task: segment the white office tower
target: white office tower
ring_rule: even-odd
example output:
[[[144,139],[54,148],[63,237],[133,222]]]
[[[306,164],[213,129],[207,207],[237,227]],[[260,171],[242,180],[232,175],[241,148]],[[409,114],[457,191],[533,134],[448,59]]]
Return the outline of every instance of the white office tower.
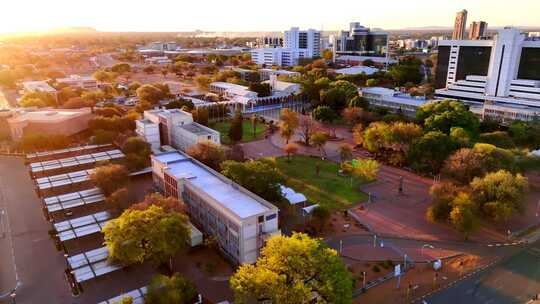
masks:
[[[474,105],[482,105],[483,111],[483,116],[488,115],[501,120],[504,124],[516,119],[525,120],[534,120],[540,110],[540,41],[535,41],[516,28],[505,28],[496,35],[493,40],[449,40],[439,41],[439,54],[436,77],[436,95],[440,97],[458,99]],[[493,107],[493,112],[489,109]]]
[[[293,27],[289,30],[285,31],[284,38],[284,48],[305,50],[306,57],[312,58],[315,57],[320,57],[321,51],[321,35],[320,31],[310,29],[302,31],[297,27]]]

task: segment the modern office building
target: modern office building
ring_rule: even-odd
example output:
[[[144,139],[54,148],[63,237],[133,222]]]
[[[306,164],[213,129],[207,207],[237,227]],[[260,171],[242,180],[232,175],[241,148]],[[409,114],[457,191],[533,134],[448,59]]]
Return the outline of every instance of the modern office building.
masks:
[[[41,109],[37,110],[25,109],[17,109],[11,110],[10,116],[7,121],[12,139],[17,140],[21,138],[26,134],[61,134],[69,136],[83,131],[87,129],[89,120],[94,116],[89,108],[83,108],[81,109]]]
[[[320,57],[321,51],[321,33],[315,29],[301,30],[297,27],[293,27],[284,33],[284,37],[282,40],[283,47],[276,46],[282,42],[278,41],[270,41],[270,44],[264,43],[261,48],[256,48],[251,50],[252,61],[257,64],[271,66],[271,65],[288,66],[297,65],[302,58],[309,58]]]
[[[269,237],[280,234],[278,223],[278,215],[279,209],[275,206],[185,154],[177,151],[173,151],[152,156],[153,179],[156,185],[165,195],[179,198],[186,203],[191,222],[206,233],[215,237],[222,252],[235,264],[254,263],[259,255],[259,252]]]
[[[366,99],[369,103],[369,106],[373,108],[380,107],[385,108],[395,113],[399,112],[409,117],[414,118],[416,115],[417,108],[433,101],[427,99],[423,96],[414,96],[387,88],[379,87],[366,87],[359,90],[359,95]]]
[[[448,40],[439,42],[439,53],[436,77],[436,96],[443,98],[459,99],[468,103],[499,105],[499,107],[510,106],[522,106],[534,108],[533,113],[540,107],[540,42],[529,38],[517,28],[504,28],[491,40]]]
[[[94,90],[98,88],[97,82],[92,76],[88,76],[70,75],[69,77],[63,78],[59,78],[55,81],[59,84],[63,84],[66,85],[70,87],[79,88],[86,90]]]
[[[462,10],[456,14],[455,22],[454,27],[452,38],[454,40],[461,40],[465,39],[465,35],[467,23],[467,17],[468,13],[466,10]]]
[[[283,42],[284,48],[297,49],[306,51],[306,57],[311,58],[316,57],[320,57],[321,53],[321,32],[313,29],[301,30],[297,27],[293,27],[284,33],[284,38]]]
[[[157,109],[144,111],[143,119],[136,121],[136,133],[150,143],[153,149],[156,150],[163,145],[170,145],[178,149],[185,151],[197,143],[202,142],[209,141],[219,145],[220,143],[220,133],[214,130],[194,122],[191,114],[187,112],[177,109],[165,110],[167,109]]]
[[[486,22],[482,21],[475,21],[470,24],[469,38],[471,40],[476,40],[485,39],[487,35],[487,29],[488,25]]]
[[[292,71],[284,70],[264,69],[259,69],[258,72],[259,72],[260,80],[263,81],[269,80],[273,75],[278,76],[290,76],[288,77],[300,76],[300,74],[301,73]]]
[[[348,31],[340,31],[338,35],[331,37],[331,43],[333,46],[334,57],[336,61],[354,61],[358,63],[368,59],[382,63],[386,63],[388,59],[388,33],[380,31],[372,31],[368,28],[361,26],[359,22],[352,22]]]

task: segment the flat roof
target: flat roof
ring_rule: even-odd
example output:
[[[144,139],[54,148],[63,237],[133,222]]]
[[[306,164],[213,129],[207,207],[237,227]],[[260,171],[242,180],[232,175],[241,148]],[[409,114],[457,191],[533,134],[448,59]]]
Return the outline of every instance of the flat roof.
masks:
[[[168,163],[167,173],[179,179],[183,178],[187,179],[190,183],[211,197],[225,208],[229,210],[238,217],[242,219],[266,212],[271,210],[268,206],[257,200],[254,195],[249,195],[242,190],[239,186],[228,179],[224,177],[219,176],[214,172],[205,166],[195,162],[190,158],[184,157],[184,159],[180,159],[174,162]],[[179,155],[182,156],[179,152],[171,152]]]
[[[101,232],[104,226],[112,219],[112,215],[108,211],[104,211],[93,214],[60,222],[54,224],[58,239],[62,242],[79,238],[85,236]]]
[[[90,108],[85,108],[81,109],[61,109],[39,110],[34,111],[30,110],[17,111],[13,117],[8,119],[8,122],[15,123],[25,121],[38,122],[57,123],[81,116],[91,114]]]
[[[175,151],[170,151],[172,152],[167,152],[159,154],[153,156],[153,158],[163,163],[168,163],[184,159],[188,158]]]
[[[92,204],[100,203],[105,201],[105,196],[100,189],[94,187],[90,189],[54,196],[43,198],[43,202],[46,208],[49,213],[65,210],[87,205]]]
[[[95,278],[122,268],[122,265],[113,263],[108,260],[109,254],[107,247],[102,247],[96,249],[68,257],[67,259],[71,272],[75,279],[75,281],[79,283]]]
[[[29,81],[21,83],[26,90],[33,91],[37,91],[53,93],[57,91],[45,81]]]
[[[213,132],[199,124],[195,123],[191,123],[191,124],[179,126],[182,128],[191,133],[198,135],[214,135],[215,133],[215,131]]]
[[[225,82],[213,82],[209,85],[219,87],[225,89],[233,89],[244,90],[248,90],[248,88],[249,87],[236,84]]]
[[[335,70],[335,73],[340,74],[350,75],[354,75],[364,73],[367,75],[371,75],[379,71],[379,70],[380,69],[366,66],[354,66],[352,67],[351,67]]]
[[[92,165],[100,161],[106,161],[123,158],[126,156],[118,149],[113,150],[81,155],[77,156],[53,160],[38,162],[34,162],[29,164],[30,169],[32,173],[44,172],[63,168],[67,168],[85,165]]]

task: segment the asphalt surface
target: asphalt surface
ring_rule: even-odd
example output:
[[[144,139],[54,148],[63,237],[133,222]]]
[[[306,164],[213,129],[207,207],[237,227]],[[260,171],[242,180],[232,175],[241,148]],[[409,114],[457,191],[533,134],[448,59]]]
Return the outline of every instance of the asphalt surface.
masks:
[[[515,253],[507,258],[503,259],[498,263],[463,280],[426,298],[425,301],[430,304],[452,304],[456,303],[479,304],[502,304],[527,303],[536,294],[540,294],[540,242],[536,242],[532,246],[524,248],[514,248]]]

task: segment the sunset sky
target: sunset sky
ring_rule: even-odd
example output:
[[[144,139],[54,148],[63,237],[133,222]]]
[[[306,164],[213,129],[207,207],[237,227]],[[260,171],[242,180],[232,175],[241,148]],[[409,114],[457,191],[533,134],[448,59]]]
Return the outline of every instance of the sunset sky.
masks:
[[[101,31],[190,31],[196,29],[218,31],[280,31],[292,26],[330,30],[345,29],[350,21],[358,21],[367,26],[388,29],[430,26],[452,26],[455,13],[464,8],[469,11],[468,23],[473,20],[485,20],[492,26],[518,25],[523,26],[540,26],[540,0],[387,0],[383,1],[349,0],[322,1],[318,0],[273,0],[269,1],[213,0],[161,0],[153,1],[131,0],[49,0],[1,0],[0,9],[0,33],[14,32],[43,31],[58,27],[83,26],[93,27]]]

